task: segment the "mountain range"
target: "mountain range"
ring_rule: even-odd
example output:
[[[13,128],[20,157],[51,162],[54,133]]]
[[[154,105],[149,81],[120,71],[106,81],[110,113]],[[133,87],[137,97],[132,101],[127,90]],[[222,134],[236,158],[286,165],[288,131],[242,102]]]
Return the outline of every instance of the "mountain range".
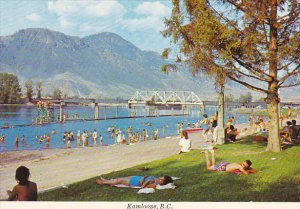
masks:
[[[164,64],[172,61],[162,59],[159,53],[151,51],[143,51],[128,41],[114,33],[106,32],[85,37],[78,37],[66,35],[60,32],[39,28],[28,28],[19,31],[12,35],[6,36],[0,36],[0,72],[9,72],[17,75],[22,85],[27,80],[38,81],[42,81],[43,85],[43,96],[47,95],[51,95],[55,88],[60,88],[64,94],[71,96],[100,98],[107,97],[113,98],[120,97],[130,97],[136,90],[150,90],[193,91],[198,94],[204,99],[216,99],[217,95],[214,89],[214,82],[203,74],[193,77],[188,68],[181,65],[177,71],[166,74],[161,72],[160,67]],[[228,88],[235,95],[246,93],[248,90],[235,83],[229,83]],[[288,98],[299,97],[300,93],[292,89],[288,89],[285,94]]]

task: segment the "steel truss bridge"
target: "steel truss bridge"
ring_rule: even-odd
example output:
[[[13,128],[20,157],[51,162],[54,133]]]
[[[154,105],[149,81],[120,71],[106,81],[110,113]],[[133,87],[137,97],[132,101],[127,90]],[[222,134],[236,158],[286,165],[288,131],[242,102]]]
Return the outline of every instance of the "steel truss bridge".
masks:
[[[193,92],[187,91],[136,91],[134,95],[129,99],[128,104],[147,104],[152,105],[150,104],[171,105],[192,105],[199,106],[203,108],[204,108],[204,104],[200,97]]]

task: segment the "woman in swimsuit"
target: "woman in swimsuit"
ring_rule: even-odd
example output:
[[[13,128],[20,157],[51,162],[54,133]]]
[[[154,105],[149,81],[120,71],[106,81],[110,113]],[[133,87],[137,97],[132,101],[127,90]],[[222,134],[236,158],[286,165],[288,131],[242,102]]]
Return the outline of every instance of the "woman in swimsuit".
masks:
[[[208,118],[207,114],[205,114],[203,115],[203,119],[204,120],[200,121],[201,126],[203,129],[203,136],[206,140],[207,142],[207,135],[209,131],[210,127],[209,124],[210,126],[210,122]]]
[[[100,185],[109,185],[114,186],[120,184],[122,184],[126,186],[134,187],[151,188],[155,188],[157,184],[164,185],[174,182],[170,176],[165,176],[160,178],[156,178],[153,176],[127,176],[129,177],[124,177],[113,179],[105,179],[101,177],[98,179],[96,179],[96,183]]]

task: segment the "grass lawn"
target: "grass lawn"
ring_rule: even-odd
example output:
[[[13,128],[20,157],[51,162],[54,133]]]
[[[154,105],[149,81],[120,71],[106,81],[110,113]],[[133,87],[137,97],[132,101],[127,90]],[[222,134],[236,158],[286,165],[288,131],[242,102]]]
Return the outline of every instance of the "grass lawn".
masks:
[[[287,201],[292,202],[300,202],[300,146],[285,147],[284,151],[280,153],[270,153],[264,151],[267,144],[252,142],[249,136],[235,144],[226,144],[218,147],[216,154],[216,161],[238,162],[249,159],[253,162],[252,167],[257,169],[259,173],[248,175],[238,175],[222,172],[206,172],[204,154],[198,150],[194,150],[189,153],[184,153],[179,161],[179,155],[175,155],[165,159],[152,162],[102,176],[108,178],[113,178],[132,175],[152,175],[156,176],[169,175],[182,178],[175,181],[177,188],[173,190],[156,190],[156,192],[151,194],[137,194],[138,189],[122,188],[96,185],[95,181],[96,177],[80,182],[71,185],[67,188],[63,188],[43,193],[39,195],[39,201],[144,201],[202,201],[200,202],[211,201],[215,202],[222,201],[248,201],[265,202],[276,201],[283,202]],[[144,166],[150,169],[148,171],[142,172],[137,169]]]

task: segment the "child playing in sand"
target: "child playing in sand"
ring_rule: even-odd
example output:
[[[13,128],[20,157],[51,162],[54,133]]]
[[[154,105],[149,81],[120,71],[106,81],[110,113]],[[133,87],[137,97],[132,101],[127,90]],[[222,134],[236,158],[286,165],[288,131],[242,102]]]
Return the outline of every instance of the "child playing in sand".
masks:
[[[7,193],[9,197],[8,198],[9,201],[17,200],[20,201],[36,201],[37,199],[37,187],[36,183],[32,182],[28,180],[29,178],[30,173],[28,168],[24,166],[21,166],[17,168],[15,178],[18,183],[19,184],[15,186],[12,191],[8,190]]]

